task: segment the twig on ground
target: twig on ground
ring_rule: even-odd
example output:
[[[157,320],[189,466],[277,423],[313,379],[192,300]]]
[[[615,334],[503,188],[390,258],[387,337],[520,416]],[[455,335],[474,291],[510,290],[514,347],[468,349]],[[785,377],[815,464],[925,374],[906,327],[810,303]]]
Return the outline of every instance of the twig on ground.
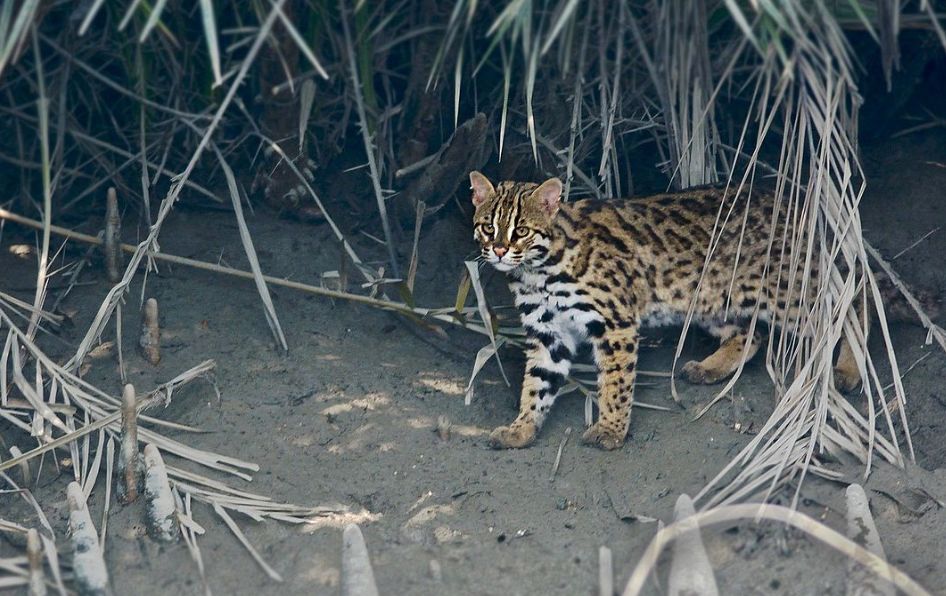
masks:
[[[572,432],[572,427],[567,427],[565,430],[564,436],[558,448],[556,456],[550,474],[549,481],[553,482],[559,468],[564,449]]]
[[[485,327],[459,320],[455,315],[455,309],[451,308],[443,309],[413,308],[401,303],[345,292],[337,291],[290,280],[264,275],[263,279],[269,284],[293,289],[321,296],[360,303],[417,317],[432,318],[438,321],[463,327],[481,334],[486,334]],[[149,255],[156,260],[188,266],[198,269],[253,280],[254,276],[249,272],[216,264],[159,252],[150,252]],[[55,234],[91,244],[101,244],[102,240],[93,236],[53,225],[50,230]],[[5,219],[33,228],[43,224],[1,208],[0,209],[0,220]],[[137,250],[136,246],[121,244],[122,251],[133,253]]]
[[[906,247],[892,257],[891,261],[895,260],[904,254],[911,250],[917,246],[929,237],[936,232],[942,228],[937,226],[925,234],[917,240]]]

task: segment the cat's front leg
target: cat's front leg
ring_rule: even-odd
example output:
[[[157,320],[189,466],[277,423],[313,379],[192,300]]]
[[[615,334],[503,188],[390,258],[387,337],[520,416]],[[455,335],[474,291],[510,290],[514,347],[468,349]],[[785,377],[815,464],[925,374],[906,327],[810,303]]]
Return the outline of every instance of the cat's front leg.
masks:
[[[597,422],[587,429],[582,438],[584,443],[608,450],[617,449],[623,445],[629,428],[638,354],[639,335],[639,325],[635,322],[623,328],[619,327],[606,328],[601,337],[594,339],[593,343],[595,359],[598,366],[598,402],[599,414]]]
[[[526,447],[534,442],[535,438],[565,381],[576,349],[567,337],[549,332],[532,330],[527,328],[530,334],[527,343],[527,360],[519,407],[519,415],[510,425],[497,427],[490,435],[489,441],[490,446],[497,449],[518,448]]]

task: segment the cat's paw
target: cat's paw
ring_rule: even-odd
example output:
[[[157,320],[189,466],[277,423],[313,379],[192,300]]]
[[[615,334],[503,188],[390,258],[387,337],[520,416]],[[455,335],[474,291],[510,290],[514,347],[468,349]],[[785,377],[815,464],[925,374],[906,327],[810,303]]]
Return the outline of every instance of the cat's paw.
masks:
[[[714,384],[724,379],[726,375],[706,367],[700,361],[692,360],[685,364],[681,369],[681,374],[690,384]]]
[[[489,446],[494,449],[502,449],[521,448],[526,447],[534,442],[536,435],[536,428],[534,424],[514,423],[509,426],[502,426],[498,427],[491,432],[489,438]]]
[[[861,378],[856,366],[852,367],[847,367],[839,365],[834,367],[834,380],[835,386],[840,392],[845,393],[853,392],[861,385]]]
[[[614,450],[619,448],[623,445],[625,438],[625,434],[605,427],[598,421],[586,430],[582,437],[582,441],[584,444],[600,448],[606,450]]]

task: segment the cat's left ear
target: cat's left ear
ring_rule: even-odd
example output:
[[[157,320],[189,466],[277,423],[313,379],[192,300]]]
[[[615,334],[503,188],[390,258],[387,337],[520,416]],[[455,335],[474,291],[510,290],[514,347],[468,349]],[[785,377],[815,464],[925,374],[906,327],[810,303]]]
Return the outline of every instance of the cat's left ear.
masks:
[[[550,217],[555,215],[559,209],[563,188],[561,180],[557,178],[550,178],[541,184],[533,193],[533,197],[538,200],[542,208]]]

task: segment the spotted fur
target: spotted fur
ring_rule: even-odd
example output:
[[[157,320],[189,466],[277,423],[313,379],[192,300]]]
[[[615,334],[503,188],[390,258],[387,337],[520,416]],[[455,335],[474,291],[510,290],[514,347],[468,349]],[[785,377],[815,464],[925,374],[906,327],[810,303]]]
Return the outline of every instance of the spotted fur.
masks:
[[[531,444],[564,384],[579,346],[590,342],[599,371],[598,390],[599,419],[584,434],[583,441],[609,450],[623,445],[629,426],[641,326],[680,324],[693,302],[695,323],[720,339],[720,348],[704,360],[685,363],[682,376],[694,383],[718,383],[756,353],[761,341],[747,336],[747,323],[757,308],[760,321],[796,321],[799,295],[818,272],[779,258],[786,231],[783,217],[775,217],[773,197],[758,192],[733,199],[717,189],[698,189],[637,200],[560,202],[562,186],[558,178],[541,183],[501,182],[494,186],[481,174],[473,171],[474,237],[481,247],[481,258],[505,273],[527,335],[527,361],[518,416],[512,424],[494,429],[489,440],[495,448],[518,448]],[[845,390],[859,384],[858,368],[850,349],[843,344],[835,374],[836,384]],[[703,272],[707,252],[721,208],[733,216],[717,231],[715,256]]]

